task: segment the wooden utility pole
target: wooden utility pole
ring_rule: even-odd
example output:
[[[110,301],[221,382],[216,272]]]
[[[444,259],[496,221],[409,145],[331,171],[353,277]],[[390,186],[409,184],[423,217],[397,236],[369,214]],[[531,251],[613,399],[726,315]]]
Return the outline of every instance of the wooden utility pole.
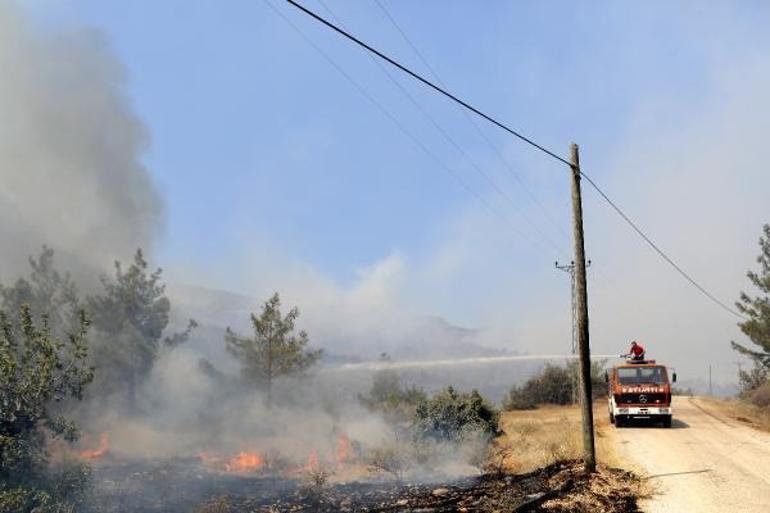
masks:
[[[584,468],[587,473],[595,473],[596,465],[593,420],[591,380],[591,369],[589,339],[586,267],[583,227],[582,203],[578,146],[573,142],[570,147],[572,179],[572,201],[573,223],[575,288],[577,305],[576,312],[577,333],[579,356],[580,390],[584,453]]]

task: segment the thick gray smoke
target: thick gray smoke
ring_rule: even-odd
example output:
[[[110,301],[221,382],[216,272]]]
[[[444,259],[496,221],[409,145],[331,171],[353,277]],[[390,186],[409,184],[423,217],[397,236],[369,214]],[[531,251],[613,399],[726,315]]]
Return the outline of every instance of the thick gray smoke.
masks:
[[[0,0],[0,119],[0,238],[3,242],[0,263],[0,282],[7,283],[29,272],[27,256],[37,254],[44,243],[56,251],[56,268],[74,272],[81,287],[116,259],[126,261],[138,246],[150,250],[162,223],[162,201],[140,159],[149,139],[143,125],[133,112],[125,91],[126,72],[112,53],[104,36],[96,31],[51,32],[36,25],[10,1]],[[314,383],[315,387],[327,386],[302,402],[287,399],[268,411],[261,397],[237,387],[222,387],[198,369],[198,354],[189,346],[173,352],[164,352],[140,394],[141,415],[129,416],[108,404],[83,404],[83,447],[93,448],[102,433],[109,438],[110,453],[118,457],[159,458],[179,456],[197,457],[208,451],[228,457],[241,451],[256,451],[263,455],[274,451],[294,462],[303,461],[316,452],[321,460],[333,460],[340,435],[366,446],[378,446],[394,437],[393,430],[379,416],[365,411],[351,390],[346,401],[339,401],[339,391],[328,388],[336,384]],[[290,382],[283,386],[292,397],[309,385]],[[222,349],[222,329],[205,342]]]
[[[117,257],[124,258],[139,246],[150,246],[158,231],[162,215],[162,202],[139,158],[148,141],[145,129],[133,112],[124,91],[125,71],[111,52],[104,36],[100,32],[83,30],[51,33],[35,26],[12,2],[0,0],[0,67],[3,77],[0,83],[0,235],[4,254],[0,262],[0,277],[7,281],[27,269],[26,256],[38,252],[42,243],[53,247],[64,260],[82,267],[104,267]]]

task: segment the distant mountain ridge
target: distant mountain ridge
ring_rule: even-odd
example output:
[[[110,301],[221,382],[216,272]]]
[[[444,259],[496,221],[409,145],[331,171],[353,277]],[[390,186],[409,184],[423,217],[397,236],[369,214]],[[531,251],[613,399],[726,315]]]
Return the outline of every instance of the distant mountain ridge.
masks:
[[[481,331],[454,325],[442,318],[427,316],[394,319],[386,318],[370,321],[371,327],[351,326],[343,319],[330,321],[326,316],[322,325],[302,315],[299,322],[309,333],[313,346],[323,348],[327,354],[326,361],[347,362],[374,360],[383,352],[396,359],[423,359],[505,355],[510,352],[500,349],[485,347],[476,341]],[[169,286],[167,291],[173,306],[172,323],[182,327],[188,318],[194,318],[200,325],[190,343],[207,356],[216,360],[223,347],[223,332],[228,326],[245,334],[251,330],[249,315],[260,310],[264,300],[232,292],[195,286],[174,284]]]

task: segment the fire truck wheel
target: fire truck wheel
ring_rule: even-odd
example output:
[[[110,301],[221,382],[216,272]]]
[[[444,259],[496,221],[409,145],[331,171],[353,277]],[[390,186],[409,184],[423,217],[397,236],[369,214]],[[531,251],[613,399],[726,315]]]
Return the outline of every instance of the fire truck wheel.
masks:
[[[615,422],[615,417],[610,411],[609,416],[609,420],[611,424],[614,424]]]
[[[670,428],[672,424],[672,417],[671,415],[667,415],[663,417],[662,423],[664,428]]]
[[[615,416],[615,425],[617,428],[621,428],[625,426],[625,419],[621,416]]]

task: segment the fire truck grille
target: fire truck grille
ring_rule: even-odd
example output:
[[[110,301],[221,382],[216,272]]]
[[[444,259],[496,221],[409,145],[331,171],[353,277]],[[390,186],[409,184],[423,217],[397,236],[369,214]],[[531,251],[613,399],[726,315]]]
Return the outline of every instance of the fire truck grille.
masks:
[[[616,402],[622,404],[647,404],[652,405],[666,403],[667,394],[663,393],[626,393],[624,394],[620,394],[619,401],[616,398]]]

